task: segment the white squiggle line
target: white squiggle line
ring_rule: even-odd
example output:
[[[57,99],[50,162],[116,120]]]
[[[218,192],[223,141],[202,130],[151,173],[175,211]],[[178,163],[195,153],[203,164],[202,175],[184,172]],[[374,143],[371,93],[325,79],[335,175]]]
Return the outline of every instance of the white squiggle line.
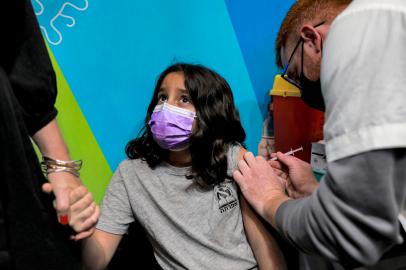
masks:
[[[41,28],[44,32],[46,38],[50,44],[54,45],[58,45],[62,42],[63,38],[63,37],[60,31],[55,27],[54,23],[55,21],[59,16],[70,19],[72,20],[71,24],[65,24],[69,27],[73,27],[74,26],[76,21],[73,17],[66,15],[62,13],[64,10],[66,6],[70,6],[79,11],[85,11],[88,7],[88,0],[84,0],[85,2],[85,6],[81,8],[73,4],[68,2],[64,3],[58,12],[50,21],[50,25],[53,30],[57,33],[58,37],[59,37],[57,41],[55,42],[50,39],[46,29],[44,28],[46,27],[41,26]]]
[[[51,40],[48,35],[48,33],[45,27],[41,25],[40,27],[49,43],[53,45],[57,45],[61,43],[62,41],[62,36],[60,32],[52,25],[51,26],[57,33],[59,37],[58,41],[56,42],[51,41]]]
[[[85,2],[85,6],[82,8],[79,7],[69,2],[64,3],[61,8],[59,12],[58,12],[56,16],[60,15],[62,13],[66,6],[70,6],[79,11],[85,11],[88,7],[88,0],[84,0]]]
[[[71,20],[71,22],[69,25],[67,22],[66,26],[71,27],[73,27],[74,26],[76,22],[74,18],[72,16],[64,15],[66,14],[61,14],[60,17],[63,17]]]
[[[44,6],[41,2],[40,0],[35,0],[36,3],[40,6],[41,10],[39,12],[35,12],[36,16],[37,14],[38,16],[43,14],[44,10]]]

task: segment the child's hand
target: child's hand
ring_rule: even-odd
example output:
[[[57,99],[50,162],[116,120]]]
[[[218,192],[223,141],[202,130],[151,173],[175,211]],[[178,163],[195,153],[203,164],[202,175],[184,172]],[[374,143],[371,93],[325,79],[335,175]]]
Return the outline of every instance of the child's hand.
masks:
[[[71,192],[70,197],[70,216],[69,225],[78,233],[70,239],[77,241],[87,237],[91,236],[95,229],[95,225],[96,225],[100,215],[100,211],[98,205],[95,203],[91,194],[84,186],[80,186]]]

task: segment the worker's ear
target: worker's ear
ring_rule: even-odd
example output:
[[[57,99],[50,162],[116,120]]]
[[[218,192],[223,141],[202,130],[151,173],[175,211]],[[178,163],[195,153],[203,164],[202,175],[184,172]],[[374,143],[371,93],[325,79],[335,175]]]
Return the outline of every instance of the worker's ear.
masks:
[[[310,55],[317,54],[315,55],[321,54],[322,49],[322,45],[323,39],[322,35],[316,28],[309,24],[306,24],[302,26],[300,33],[302,40],[303,38],[304,46],[304,50]]]

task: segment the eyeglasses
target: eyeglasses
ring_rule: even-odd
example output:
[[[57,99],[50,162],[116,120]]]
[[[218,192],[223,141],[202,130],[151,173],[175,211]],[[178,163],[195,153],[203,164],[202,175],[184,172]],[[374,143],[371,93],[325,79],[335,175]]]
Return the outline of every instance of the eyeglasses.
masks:
[[[297,80],[290,78],[287,74],[288,69],[292,59],[296,51],[300,44],[302,44],[302,57],[301,61],[302,71],[303,69],[303,41],[304,41],[302,37],[300,37],[291,54],[288,61],[283,70],[281,77],[288,82],[294,85],[300,89],[302,88],[300,84]],[[315,28],[320,26],[324,24],[326,22],[324,21],[312,26]]]

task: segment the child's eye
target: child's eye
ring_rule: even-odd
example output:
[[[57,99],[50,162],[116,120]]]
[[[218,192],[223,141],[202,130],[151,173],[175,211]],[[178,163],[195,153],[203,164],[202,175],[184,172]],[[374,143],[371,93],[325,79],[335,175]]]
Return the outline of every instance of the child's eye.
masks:
[[[161,95],[158,96],[158,102],[165,102],[167,99],[166,95],[161,94]]]
[[[187,96],[182,96],[181,99],[182,102],[185,103],[190,103],[191,102],[189,97]]]

